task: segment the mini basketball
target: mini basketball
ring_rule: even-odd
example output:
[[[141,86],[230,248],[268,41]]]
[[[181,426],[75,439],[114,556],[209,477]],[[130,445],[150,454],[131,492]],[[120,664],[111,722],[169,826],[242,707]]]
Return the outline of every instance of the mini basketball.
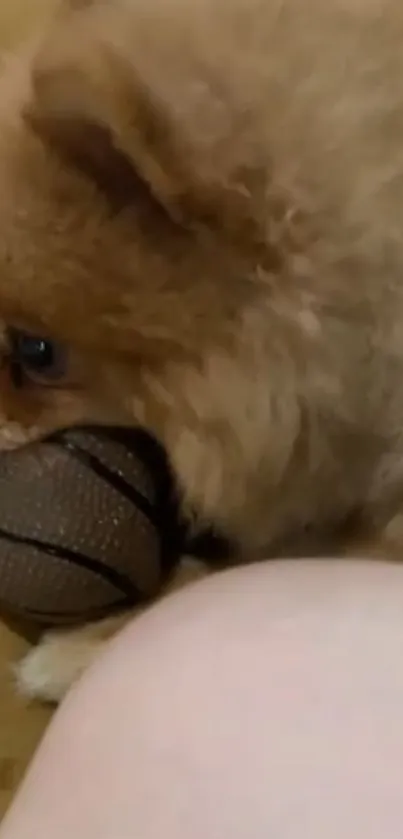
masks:
[[[63,431],[46,440],[15,451],[2,454],[0,458],[0,608],[8,615],[44,624],[70,624],[93,620],[142,603],[157,594],[179,557],[181,536],[169,471],[163,452],[155,441],[141,430],[101,429],[82,428]]]

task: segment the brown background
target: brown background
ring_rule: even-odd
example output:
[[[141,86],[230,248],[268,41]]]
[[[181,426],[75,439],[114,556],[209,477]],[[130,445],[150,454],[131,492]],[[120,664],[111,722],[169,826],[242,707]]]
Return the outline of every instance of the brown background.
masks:
[[[0,817],[3,815],[30,758],[43,732],[50,715],[49,709],[33,704],[29,705],[16,696],[13,686],[12,665],[27,650],[27,643],[0,622]],[[57,0],[0,0],[0,50],[9,50],[13,48],[32,31],[33,27],[38,26],[56,5]]]

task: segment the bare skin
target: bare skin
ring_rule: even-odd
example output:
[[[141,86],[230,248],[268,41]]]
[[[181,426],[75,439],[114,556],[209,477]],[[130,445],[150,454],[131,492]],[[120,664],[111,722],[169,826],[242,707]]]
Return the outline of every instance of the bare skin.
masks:
[[[366,561],[350,563],[335,560],[271,563],[232,571],[193,585],[165,600],[126,628],[78,684],[58,712],[24,784],[0,831],[0,839],[112,839],[305,839],[381,839],[400,836],[403,819],[401,784],[403,769],[403,671],[401,665],[403,645],[403,569],[399,566]]]

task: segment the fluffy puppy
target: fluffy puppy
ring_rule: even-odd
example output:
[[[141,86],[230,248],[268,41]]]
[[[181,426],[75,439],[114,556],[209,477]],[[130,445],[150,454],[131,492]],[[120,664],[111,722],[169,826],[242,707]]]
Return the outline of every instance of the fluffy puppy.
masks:
[[[403,446],[403,5],[392,0],[137,0],[68,2],[40,41],[8,64],[0,80],[0,305],[2,357],[0,399],[0,446],[15,446],[69,422],[143,423],[165,444],[180,485],[184,507],[198,522],[211,521],[237,544],[240,557],[292,551],[307,532],[319,540],[367,536],[383,551],[402,548]],[[29,693],[58,699],[116,625],[110,622],[68,634],[49,636],[19,670],[20,685]]]

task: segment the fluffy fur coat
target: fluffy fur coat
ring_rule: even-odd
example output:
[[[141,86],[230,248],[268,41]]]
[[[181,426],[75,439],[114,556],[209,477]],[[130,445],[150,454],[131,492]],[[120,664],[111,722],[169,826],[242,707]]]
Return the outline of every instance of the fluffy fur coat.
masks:
[[[87,422],[145,423],[166,446],[180,486],[184,508],[199,522],[212,521],[236,542],[240,558],[300,551],[305,540],[352,545],[370,543],[399,556],[403,538],[403,6],[397,0],[96,0],[65,3],[49,31],[9,63],[0,80],[0,310],[3,362],[0,372],[0,446],[11,447],[67,423]],[[23,665],[19,676],[25,691],[56,697],[62,693],[114,626],[109,624],[46,639]],[[25,368],[17,385],[8,360],[10,330],[43,336],[66,358],[61,370],[38,377]]]

